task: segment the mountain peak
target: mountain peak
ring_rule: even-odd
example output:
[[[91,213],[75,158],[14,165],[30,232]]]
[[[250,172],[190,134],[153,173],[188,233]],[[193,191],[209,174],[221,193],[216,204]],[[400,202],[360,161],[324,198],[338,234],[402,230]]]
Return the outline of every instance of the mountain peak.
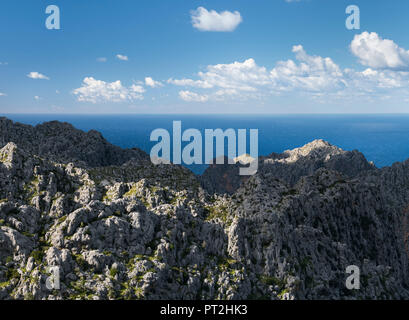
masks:
[[[330,147],[334,147],[333,145],[326,141],[322,139],[317,139],[305,145],[304,147],[317,148]]]
[[[325,156],[344,153],[345,151],[321,139],[315,140],[299,148],[296,148],[292,150],[288,150],[284,152],[286,162],[294,162],[298,160],[302,157],[306,157],[311,156],[315,158],[325,157]]]

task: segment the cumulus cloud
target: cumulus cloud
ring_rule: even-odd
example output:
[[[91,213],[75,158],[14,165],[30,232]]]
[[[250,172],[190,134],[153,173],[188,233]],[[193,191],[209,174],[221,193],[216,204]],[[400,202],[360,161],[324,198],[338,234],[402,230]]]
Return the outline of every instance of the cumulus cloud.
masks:
[[[356,98],[375,99],[391,96],[409,97],[409,72],[405,69],[409,64],[409,53],[390,40],[384,40],[375,33],[368,33],[364,32],[353,39],[351,43],[351,50],[366,67],[361,70],[342,69],[332,58],[309,54],[302,45],[296,45],[292,47],[293,58],[276,62],[269,68],[260,65],[252,58],[225,64],[219,64],[209,65],[193,77],[189,78],[168,78],[167,83],[182,88],[178,91],[179,99],[189,102],[228,101],[260,100],[271,96],[295,95],[315,99],[339,99],[351,99]],[[146,88],[154,88],[163,87],[163,83],[150,77],[126,87],[119,81],[109,83],[89,77],[85,78],[81,87],[73,91],[79,101],[96,102],[121,102],[142,99]]]
[[[117,53],[116,58],[122,61],[126,61],[130,60],[127,58],[129,57],[124,55],[118,54]]]
[[[190,102],[204,102],[208,101],[209,97],[206,95],[202,95],[189,91],[180,91],[179,94],[180,98],[185,101]]]
[[[38,96],[34,96],[34,99],[38,101],[39,100],[42,98]]]
[[[151,77],[146,77],[145,80],[145,85],[153,88],[160,87],[164,85],[161,82],[153,80]]]
[[[350,69],[345,69],[344,74],[349,86],[352,90],[354,88],[363,92],[372,93],[379,89],[385,90],[390,89],[397,89],[407,87],[409,84],[409,73],[405,72],[398,72],[391,70],[376,70],[368,68],[363,71],[357,71]]]
[[[194,101],[204,102],[208,100],[217,100],[254,98],[258,96],[261,89],[268,87],[272,87],[273,83],[270,74],[266,68],[257,65],[254,59],[250,58],[242,62],[237,61],[229,64],[220,64],[207,66],[206,71],[198,73],[199,79],[169,79],[168,83],[178,86],[197,88],[195,90],[205,90],[204,94],[195,93],[200,97],[193,96],[191,91],[182,91],[183,95],[179,94],[180,98],[186,101],[190,99],[195,99]]]
[[[362,71],[351,69],[342,69],[330,58],[325,58],[318,56],[312,56],[307,54],[302,46],[293,46],[293,52],[295,55],[295,61],[291,60],[278,62],[271,72],[271,78],[273,85],[273,90],[280,92],[292,91],[299,93],[308,93],[312,98],[322,97],[343,98],[347,99],[355,97],[373,97],[404,88],[409,86],[409,73],[395,70],[377,70],[373,68],[368,68]]]
[[[311,55],[306,52],[303,46],[297,44],[292,50],[296,58],[283,61],[278,61],[269,72],[266,67],[257,65],[254,59],[250,58],[241,62],[236,62],[229,64],[208,65],[206,71],[197,73],[197,79],[169,79],[168,83],[178,86],[194,88],[196,92],[188,91],[181,91],[178,96],[185,101],[205,102],[211,100],[225,100],[230,99],[239,100],[264,97],[269,95],[296,94],[308,95],[313,98],[322,97],[337,97],[335,98],[369,95],[376,93],[383,93],[387,91],[409,87],[409,72],[390,70],[377,70],[373,68],[368,68],[362,71],[350,69],[341,69],[331,58]]]
[[[146,91],[144,87],[140,85],[135,85],[135,84],[130,87],[133,92],[140,93],[144,93]]]
[[[409,51],[399,47],[394,41],[387,39],[382,39],[376,32],[369,33],[364,31],[363,33],[355,36],[350,46],[352,53],[359,58],[360,63],[375,69],[384,69],[405,70],[409,70]]]
[[[301,45],[293,46],[292,52],[295,53],[297,61],[291,60],[278,62],[275,68],[272,69],[270,73],[273,87],[278,90],[286,90],[299,89],[309,91],[318,91],[338,89],[345,87],[345,82],[343,78],[343,74],[339,66],[335,64],[333,60],[329,58],[325,58],[318,56],[309,56]]]
[[[5,93],[1,93],[0,91],[0,98],[2,96],[6,96],[6,94]]]
[[[137,100],[142,100],[143,96],[142,93],[146,91],[142,86],[138,85],[133,85],[129,87],[126,87],[122,85],[121,81],[117,81],[109,83],[101,80],[97,80],[92,77],[87,77],[83,79],[83,83],[81,87],[73,90],[73,94],[77,96],[77,100],[81,102],[89,102],[93,103],[104,102],[123,102]]]
[[[49,80],[50,78],[46,76],[45,75],[38,72],[31,72],[26,76],[32,79],[38,79],[45,80]]]
[[[203,79],[204,82],[209,84],[213,87],[219,87],[225,89],[237,89],[243,91],[254,91],[256,86],[263,85],[268,83],[268,74],[266,68],[257,65],[254,59],[250,58],[242,62],[236,62],[229,64],[220,64],[208,66],[206,73],[199,72],[199,76]]]
[[[191,14],[192,23],[193,27],[201,31],[229,32],[234,31],[237,27],[243,20],[241,16],[240,12],[236,11],[235,12],[225,11],[219,13],[214,10],[209,11],[203,7],[198,7],[197,9],[192,11]]]
[[[252,95],[252,93],[256,92],[258,87],[266,85],[270,82],[269,75],[265,67],[260,67],[256,64],[254,59],[248,59],[242,62],[236,62],[229,64],[225,64],[209,65],[206,72],[199,72],[198,75],[200,79],[196,80],[190,79],[169,79],[167,82],[179,86],[192,87],[202,89],[214,89],[214,93],[211,98],[218,100],[229,97],[240,96],[242,97]],[[205,99],[199,99],[195,101],[206,101],[210,98],[207,94]]]

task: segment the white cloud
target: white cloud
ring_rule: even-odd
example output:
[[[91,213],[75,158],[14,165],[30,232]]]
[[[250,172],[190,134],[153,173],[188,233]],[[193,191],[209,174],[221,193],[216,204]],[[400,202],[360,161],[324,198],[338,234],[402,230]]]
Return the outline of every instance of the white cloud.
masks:
[[[394,44],[392,40],[383,40],[375,33],[364,33],[353,38],[350,49],[360,58],[362,64],[369,66],[363,70],[343,69],[329,57],[308,54],[302,45],[293,46],[292,50],[294,58],[283,61],[278,61],[270,68],[258,65],[254,59],[250,58],[232,63],[209,65],[203,70],[197,73],[196,77],[179,79],[173,78],[168,79],[167,83],[183,88],[178,93],[180,99],[190,102],[227,101],[233,100],[239,102],[251,99],[261,101],[270,96],[299,96],[321,102],[326,102],[335,99],[339,101],[346,101],[355,99],[374,100],[389,97],[400,97],[404,99],[409,97],[409,72],[405,72],[405,66],[409,64],[408,52]],[[163,87],[163,83],[155,80],[151,77],[147,77],[142,81],[136,81],[129,87],[124,87],[120,81],[110,83],[91,78],[85,78],[82,87],[73,91],[79,101],[96,102],[121,102],[142,99],[147,87],[152,88]]]
[[[265,67],[261,67],[257,65],[254,59],[250,58],[242,62],[234,62],[230,64],[207,65],[206,72],[199,72],[197,77],[201,78],[197,80],[189,79],[169,79],[167,82],[179,86],[192,87],[206,91],[202,96],[207,99],[196,99],[195,101],[219,100],[236,99],[241,99],[256,98],[260,96],[259,89],[266,87],[272,84],[269,73]],[[179,95],[182,99],[187,97],[188,100],[193,93],[189,91],[189,95]]]
[[[38,96],[34,96],[34,99],[38,101],[38,100],[42,99]]]
[[[151,77],[146,77],[145,80],[145,85],[153,88],[158,87],[160,87],[164,85],[161,82],[153,80]]]
[[[343,74],[338,65],[337,65],[329,58],[325,58],[318,56],[311,56],[307,54],[302,46],[298,45],[299,46],[294,46],[292,52],[295,53],[297,62],[291,60],[278,62],[275,68],[272,69],[270,73],[273,86],[276,90],[286,91],[295,89],[309,91],[324,91],[337,89],[341,89],[345,86],[345,82],[343,78]]]
[[[397,89],[407,87],[409,84],[409,73],[405,72],[398,72],[390,70],[376,70],[369,68],[361,72],[349,69],[344,70],[345,77],[348,82],[349,88],[358,90],[369,93],[372,93],[379,89],[385,90],[392,89]]]
[[[146,91],[144,87],[140,85],[135,85],[135,84],[130,87],[133,92],[140,93],[144,93]]]
[[[243,21],[240,12],[236,11],[235,12],[225,11],[219,13],[214,10],[209,11],[203,7],[199,7],[191,12],[192,23],[193,27],[201,31],[231,32],[235,30],[239,24]]]
[[[128,59],[129,61],[128,56],[122,55],[120,54],[118,54],[117,53],[116,58],[123,61],[128,61]]]
[[[46,76],[45,75],[38,72],[31,72],[26,76],[32,79],[51,80],[50,79],[50,78]]]
[[[352,53],[359,58],[360,63],[375,69],[389,69],[402,70],[409,69],[409,51],[399,47],[394,41],[386,39],[382,39],[377,33],[373,32],[372,33],[364,32],[363,33],[355,36],[350,46]]]
[[[0,91],[0,97],[3,96],[8,96],[4,93],[1,93]]]
[[[104,102],[123,102],[143,99],[142,93],[145,91],[143,87],[138,85],[133,85],[129,87],[124,87],[119,80],[111,83],[100,80],[97,80],[92,77],[86,77],[83,81],[82,87],[77,89],[73,90],[73,94],[77,96],[77,100],[81,102],[89,102],[93,103]]]
[[[253,93],[256,92],[258,87],[266,85],[270,83],[269,75],[266,68],[257,66],[254,59],[248,59],[243,62],[236,62],[229,64],[225,64],[209,65],[206,72],[199,72],[198,75],[200,79],[199,80],[187,79],[169,79],[167,82],[178,86],[193,87],[201,89],[213,89],[214,91],[211,97],[206,94],[206,99],[199,99],[196,101],[205,101],[211,98],[218,100],[222,99],[223,97],[230,98],[237,96],[243,97],[246,96],[253,96]],[[190,94],[188,98],[191,96],[191,91]]]
[[[208,101],[209,97],[206,95],[200,95],[196,93],[188,91],[180,91],[179,94],[180,98],[185,101],[190,102],[204,102]]]
[[[166,82],[179,86],[189,86],[199,88],[212,88],[213,86],[205,81],[201,80],[183,79],[175,79],[171,78]]]
[[[254,91],[256,86],[264,85],[268,83],[269,80],[267,71],[265,67],[261,67],[256,64],[254,59],[250,58],[242,62],[236,62],[229,64],[220,64],[208,66],[207,72],[203,73],[200,72],[199,75],[204,81],[214,87],[219,87],[225,89],[237,89],[243,91]]]
[[[105,57],[99,57],[98,59],[97,57],[97,62],[101,62],[102,63],[107,62],[107,58]]]
[[[358,97],[372,97],[390,94],[394,90],[402,90],[409,87],[409,72],[390,70],[378,70],[371,68],[360,71],[349,69],[342,70],[331,58],[309,55],[301,45],[296,45],[292,50],[295,55],[295,59],[277,62],[274,68],[268,71],[266,67],[258,66],[253,58],[248,59],[242,62],[236,62],[229,64],[208,65],[205,72],[198,72],[198,79],[169,79],[168,83],[179,86],[196,88],[196,92],[186,91],[181,91],[178,96],[185,101],[193,101],[204,102],[208,101],[233,100],[241,101],[245,99],[258,99],[273,95],[291,94],[307,96],[316,99],[332,98],[336,99]]]

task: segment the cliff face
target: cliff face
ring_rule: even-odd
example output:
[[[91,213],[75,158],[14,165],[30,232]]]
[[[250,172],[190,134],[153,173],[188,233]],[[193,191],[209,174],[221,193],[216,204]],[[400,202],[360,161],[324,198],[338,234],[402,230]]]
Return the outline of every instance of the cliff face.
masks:
[[[68,125],[55,122],[33,128],[2,119],[0,140],[4,145],[0,152],[0,299],[116,299],[356,299],[409,299],[408,251],[409,215],[409,163],[403,163],[377,170],[358,152],[347,152],[321,141],[316,141],[302,148],[260,159],[260,172],[244,181],[237,181],[235,176],[229,176],[230,167],[223,167],[214,177],[220,184],[226,176],[234,188],[227,194],[217,189],[202,188],[203,180],[182,167],[173,165],[152,165],[140,151],[119,149],[109,144],[97,132],[83,133]],[[361,270],[361,290],[347,290],[345,268],[356,264]],[[45,269],[57,265],[60,269],[61,290],[47,290],[45,281],[49,275]],[[43,139],[45,147],[40,146],[39,137]]]

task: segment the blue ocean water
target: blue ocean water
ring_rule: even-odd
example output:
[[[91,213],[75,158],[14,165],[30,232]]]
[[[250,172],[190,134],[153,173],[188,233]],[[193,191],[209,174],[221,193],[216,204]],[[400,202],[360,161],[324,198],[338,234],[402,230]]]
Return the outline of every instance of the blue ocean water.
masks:
[[[204,129],[259,129],[259,154],[264,156],[273,152],[278,153],[301,146],[316,139],[323,139],[346,150],[352,150],[356,149],[362,152],[369,161],[373,161],[377,167],[388,166],[398,161],[403,161],[409,158],[409,115],[245,115],[71,115],[55,114],[51,115],[7,114],[6,117],[22,123],[34,125],[47,121],[56,120],[69,122],[79,129],[86,131],[93,129],[100,131],[109,142],[124,148],[138,147],[149,153],[155,143],[150,141],[150,134],[154,129],[163,128],[172,133],[172,124],[174,120],[182,120],[182,130],[193,128],[201,130],[204,138]],[[201,173],[206,166],[191,166],[190,168],[197,173]]]

